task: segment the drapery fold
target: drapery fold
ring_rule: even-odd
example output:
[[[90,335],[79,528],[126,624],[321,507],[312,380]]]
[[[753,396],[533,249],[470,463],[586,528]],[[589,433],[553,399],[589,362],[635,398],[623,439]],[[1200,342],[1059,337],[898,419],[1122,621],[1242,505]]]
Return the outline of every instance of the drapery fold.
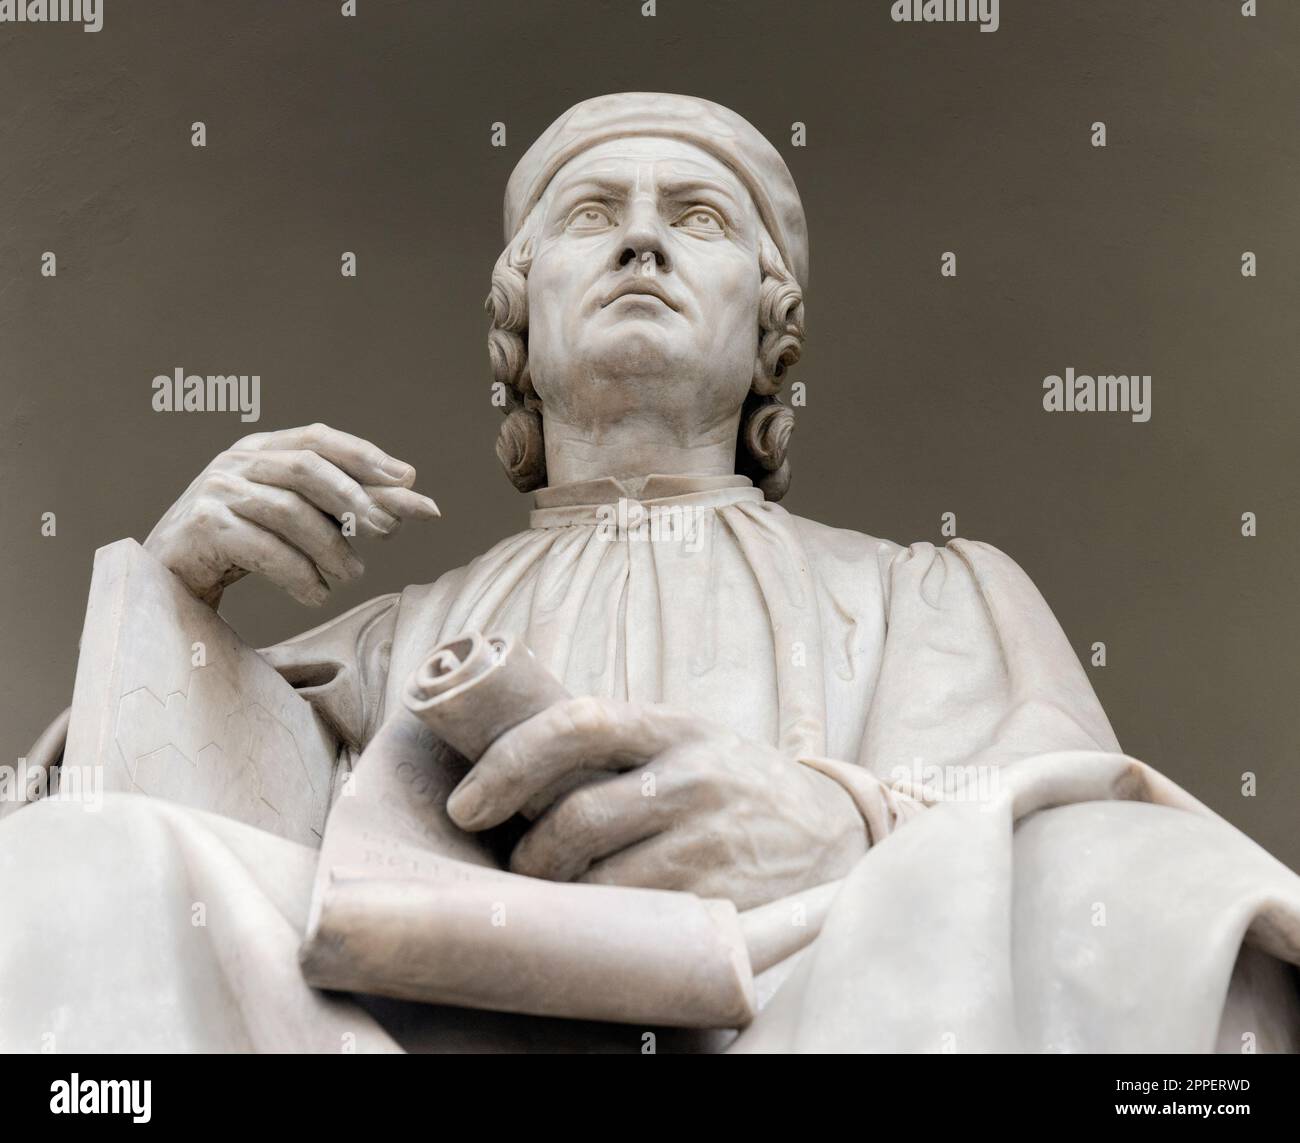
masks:
[[[533,526],[431,584],[373,601],[264,653],[356,752],[376,733],[407,675],[436,643],[472,628],[522,638],[571,692],[670,704],[787,751],[850,785],[857,773],[883,784],[882,804],[930,808],[875,816],[891,825],[842,883],[822,894],[826,922],[816,940],[757,979],[761,1013],[734,1041],[734,1051],[1160,1051],[1296,1050],[1300,1016],[1293,965],[1300,964],[1300,878],[1153,769],[1123,755],[1082,668],[1037,588],[1010,558],[980,542],[897,544],[794,517],[738,483],[656,497],[642,490],[641,509],[667,504],[695,513],[695,531],[671,541],[611,533],[600,504],[558,503],[533,512]],[[326,996],[303,986],[296,964],[316,855],[237,823],[130,795],[109,798],[98,820],[68,802],[35,806],[0,820],[0,1048],[37,1051],[48,1031],[70,1050],[339,1050],[340,1042],[364,1050],[587,1046],[640,1051],[642,1030]],[[735,1036],[723,1031],[661,1043],[716,1051]],[[208,903],[208,924],[189,924],[194,904]]]

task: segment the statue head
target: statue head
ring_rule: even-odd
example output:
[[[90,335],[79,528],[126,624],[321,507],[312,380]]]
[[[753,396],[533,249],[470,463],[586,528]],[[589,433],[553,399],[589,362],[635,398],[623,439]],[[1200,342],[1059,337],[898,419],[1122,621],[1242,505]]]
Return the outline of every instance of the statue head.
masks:
[[[794,416],[778,396],[789,369],[799,358],[804,334],[802,288],[807,279],[807,235],[803,211],[792,177],[777,150],[741,116],[710,102],[680,95],[621,93],[581,102],[554,122],[521,159],[510,178],[505,197],[506,247],[497,261],[487,305],[491,318],[489,348],[495,379],[503,384],[508,404],[496,451],[516,487],[525,492],[547,483],[547,424],[577,440],[598,438],[611,426],[638,426],[637,440],[670,444],[701,433],[734,441],[735,471],[752,478],[771,500],[781,497],[790,481],[786,450]]]

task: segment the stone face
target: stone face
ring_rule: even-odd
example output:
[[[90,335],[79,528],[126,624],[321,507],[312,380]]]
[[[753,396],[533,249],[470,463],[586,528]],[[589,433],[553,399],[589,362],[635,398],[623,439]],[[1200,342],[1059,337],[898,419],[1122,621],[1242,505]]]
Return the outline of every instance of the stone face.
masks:
[[[320,845],[338,756],[331,736],[309,704],[211,609],[188,593],[178,579],[132,540],[122,540],[96,553],[62,772],[78,771],[82,781],[109,791],[136,792],[219,813],[308,845]]]

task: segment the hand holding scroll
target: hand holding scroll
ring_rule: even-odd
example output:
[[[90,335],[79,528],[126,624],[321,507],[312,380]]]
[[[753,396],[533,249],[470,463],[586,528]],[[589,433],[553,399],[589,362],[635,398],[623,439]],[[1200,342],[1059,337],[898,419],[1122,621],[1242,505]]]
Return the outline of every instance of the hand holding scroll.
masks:
[[[690,891],[704,897],[724,897],[745,909],[843,876],[867,847],[866,831],[850,798],[838,784],[767,745],[742,738],[723,727],[669,707],[584,697],[559,702],[502,734],[474,766],[447,802],[448,815],[463,829],[477,831],[500,824],[545,792],[586,771],[616,772],[561,794],[516,845],[510,863],[512,871],[540,878]]]

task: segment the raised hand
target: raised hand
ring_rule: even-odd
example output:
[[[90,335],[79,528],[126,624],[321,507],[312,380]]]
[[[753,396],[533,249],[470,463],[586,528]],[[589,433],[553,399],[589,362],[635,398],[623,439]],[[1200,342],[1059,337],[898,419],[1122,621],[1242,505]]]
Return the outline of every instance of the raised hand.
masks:
[[[384,536],[396,531],[404,517],[430,519],[441,515],[433,500],[412,490],[416,470],[365,440],[321,424],[249,435],[215,458],[164,515],[143,545],[186,584],[192,594],[216,607],[225,588],[252,571],[265,576],[303,604],[318,606],[329,597],[329,577],[346,583],[360,575],[364,566],[349,540],[350,536]]]

